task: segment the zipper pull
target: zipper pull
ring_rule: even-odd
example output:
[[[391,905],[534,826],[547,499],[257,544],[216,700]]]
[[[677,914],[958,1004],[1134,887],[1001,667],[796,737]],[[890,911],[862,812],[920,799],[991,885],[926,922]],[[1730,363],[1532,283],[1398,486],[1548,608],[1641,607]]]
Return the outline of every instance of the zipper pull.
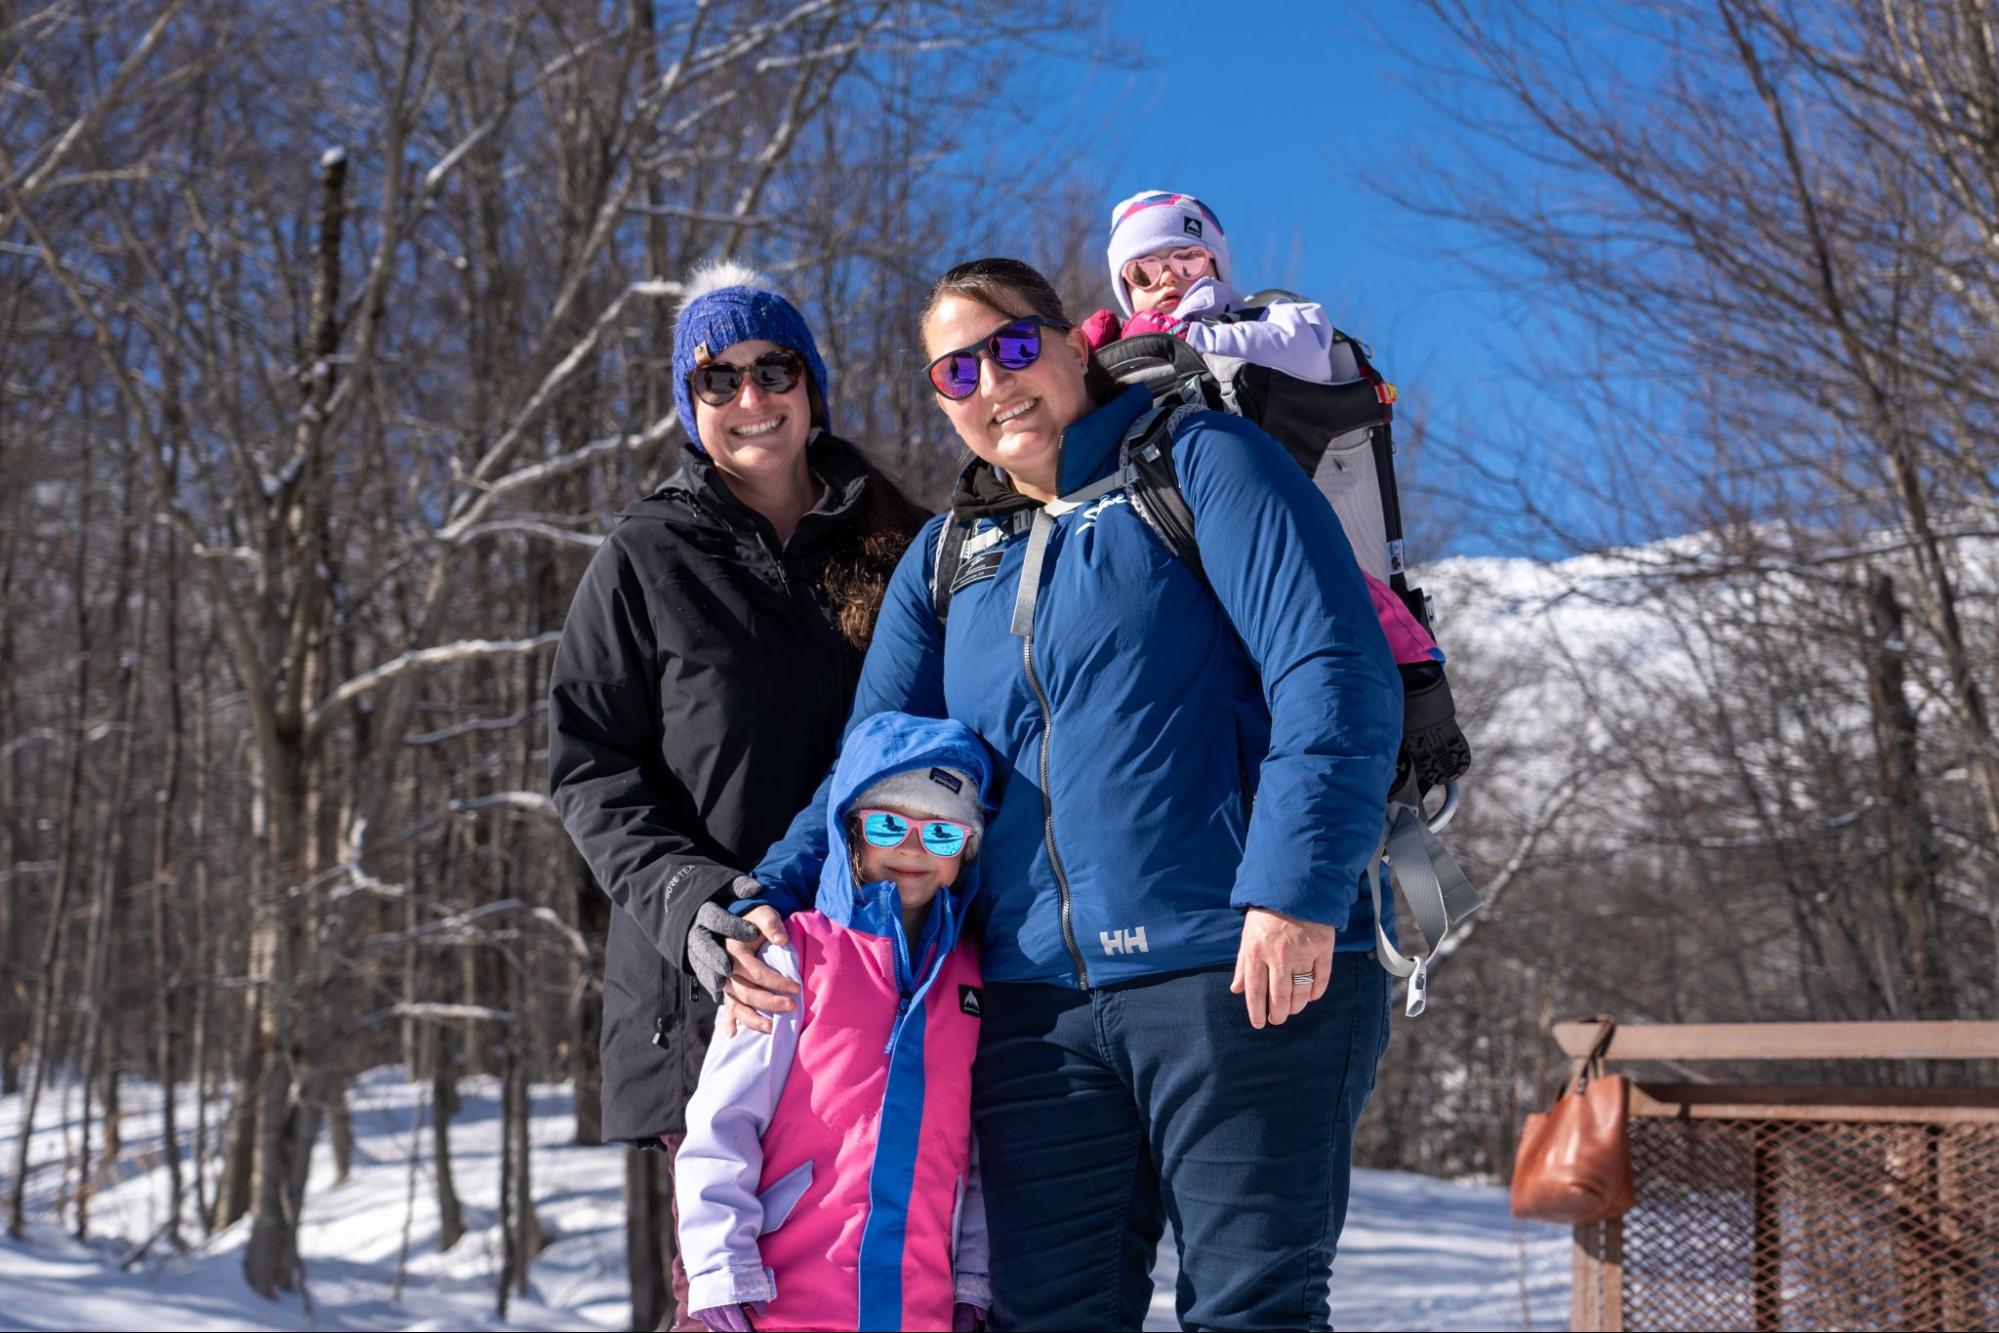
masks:
[[[663,1049],[666,1044],[666,1025],[663,1017],[656,1017],[652,1039],[652,1044]]]

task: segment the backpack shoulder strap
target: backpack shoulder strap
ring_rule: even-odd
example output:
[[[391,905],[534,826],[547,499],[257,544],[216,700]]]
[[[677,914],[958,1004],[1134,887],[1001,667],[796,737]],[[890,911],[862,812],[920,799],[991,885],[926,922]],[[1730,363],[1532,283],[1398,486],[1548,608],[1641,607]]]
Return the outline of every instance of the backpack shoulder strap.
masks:
[[[946,625],[953,592],[953,586],[963,559],[963,548],[972,526],[954,511],[947,511],[945,520],[939,530],[931,575],[930,588],[933,611],[940,630]]]
[[[1207,409],[1205,405],[1169,400],[1154,406],[1129,429],[1120,447],[1120,467],[1126,483],[1127,496],[1135,512],[1173,556],[1204,577],[1192,515],[1180,485],[1172,450],[1176,434],[1188,416]]]
[[[1201,575],[1202,565],[1194,534],[1193,517],[1182,492],[1172,454],[1173,437],[1189,415],[1208,409],[1205,402],[1187,402],[1175,397],[1154,405],[1138,418],[1120,444],[1119,473],[1134,510],[1171,554]],[[940,629],[948,622],[949,609],[972,525],[954,511],[947,514],[938,534],[930,578],[931,604]]]

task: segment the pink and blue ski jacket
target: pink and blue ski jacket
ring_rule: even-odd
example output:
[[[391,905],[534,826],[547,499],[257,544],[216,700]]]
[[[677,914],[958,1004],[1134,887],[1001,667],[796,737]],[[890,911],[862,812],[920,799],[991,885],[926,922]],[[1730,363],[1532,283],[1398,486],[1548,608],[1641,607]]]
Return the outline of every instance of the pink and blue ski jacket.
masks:
[[[844,820],[857,794],[891,774],[930,766],[972,773],[990,811],[992,767],[982,742],[961,723],[881,712],[852,730],[835,767],[827,810],[828,847],[814,908],[788,917],[789,947],[768,946],[765,961],[802,983],[798,1009],[773,1015],[774,1032],[713,1036],[674,1171],[682,1250],[694,1310],[747,1302],[760,1309],[759,1327],[791,1329],[951,1329],[954,1301],[990,1307],[984,1215],[970,1121],[971,1071],[984,995],[976,947],[959,933],[978,884],[976,863],[936,899],[919,938],[906,939],[898,891],[889,881],[855,884]]]

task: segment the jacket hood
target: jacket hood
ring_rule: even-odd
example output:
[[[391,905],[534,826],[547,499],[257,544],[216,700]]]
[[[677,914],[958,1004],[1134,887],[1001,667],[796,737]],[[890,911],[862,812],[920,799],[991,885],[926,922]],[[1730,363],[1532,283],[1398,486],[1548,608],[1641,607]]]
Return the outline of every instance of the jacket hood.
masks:
[[[984,743],[961,722],[884,711],[871,716],[849,732],[834,770],[827,805],[828,854],[823,865],[816,906],[828,919],[844,927],[893,938],[899,927],[901,905],[894,885],[887,881],[856,883],[844,820],[858,797],[878,781],[899,773],[932,767],[955,769],[972,775],[979,788],[979,801],[988,821],[996,814],[993,764]],[[963,867],[956,883],[940,895],[933,911],[947,935],[940,942],[939,957],[953,945],[978,886],[979,866],[974,860]]]

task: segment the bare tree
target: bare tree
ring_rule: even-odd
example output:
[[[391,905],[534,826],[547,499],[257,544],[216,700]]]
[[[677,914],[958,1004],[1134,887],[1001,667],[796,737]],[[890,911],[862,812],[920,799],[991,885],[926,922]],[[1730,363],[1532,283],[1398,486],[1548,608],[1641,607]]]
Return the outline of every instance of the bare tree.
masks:
[[[1385,1068],[1383,1091],[1436,1130],[1430,1165],[1503,1173],[1533,1075],[1547,1069],[1546,1022],[1583,1011],[1668,1019],[1934,1017],[1988,1004],[1995,986],[1999,766],[1987,709],[1998,629],[1989,574],[1999,456],[1992,409],[1992,113],[1990,17],[1961,5],[1657,1],[1604,14],[1494,0],[1428,0],[1444,61],[1423,82],[1458,127],[1452,153],[1426,158],[1392,195],[1417,218],[1478,245],[1491,277],[1548,309],[1564,364],[1520,358],[1550,410],[1505,426],[1432,430],[1431,470],[1528,518],[1575,557],[1531,573],[1495,571],[1491,588],[1446,588],[1479,631],[1453,652],[1480,767],[1459,836],[1475,864],[1510,887],[1454,955],[1447,987],[1479,990],[1477,1029],[1427,1018],[1407,1030],[1424,1052],[1463,1054],[1464,1078],[1440,1096],[1408,1059]],[[1560,820],[1534,839],[1541,800],[1565,785],[1553,755],[1587,756]],[[1492,1131],[1453,1130],[1454,1113]]]
[[[608,904],[589,882],[542,795],[544,675],[571,587],[612,512],[671,473],[683,438],[666,378],[677,277],[701,258],[736,253],[764,262],[810,307],[839,373],[838,422],[904,477],[935,487],[950,467],[940,420],[911,410],[906,349],[924,275],[971,234],[957,221],[976,179],[955,112],[1004,84],[997,52],[1019,42],[1077,49],[1071,0],[1035,0],[997,16],[955,0],[713,0],[591,8],[414,0],[284,8],[256,0],[119,0],[26,14],[0,30],[0,453],[10,481],[0,504],[0,923],[5,929],[7,1071],[24,1075],[26,1116],[6,1189],[14,1229],[44,1195],[28,1167],[39,1101],[61,1068],[85,1074],[85,1159],[116,1127],[106,1098],[125,1066],[196,1089],[186,1177],[207,1228],[249,1223],[245,1276],[267,1295],[298,1282],[298,1226],[321,1125],[343,1161],[350,1072],[397,1058],[432,1087],[433,1156],[448,1241],[459,1227],[448,1164],[450,1115],[461,1076],[505,1069],[515,1283],[536,1247],[527,1119],[535,1080],[576,1077],[579,1136],[590,1137],[595,957]]]

